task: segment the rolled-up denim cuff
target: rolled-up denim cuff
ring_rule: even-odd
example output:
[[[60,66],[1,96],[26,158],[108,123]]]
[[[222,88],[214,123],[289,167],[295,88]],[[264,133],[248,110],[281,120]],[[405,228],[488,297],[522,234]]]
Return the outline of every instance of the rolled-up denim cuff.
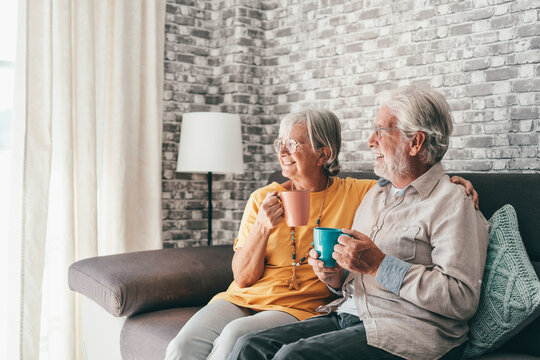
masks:
[[[404,278],[406,274],[411,266],[412,265],[402,260],[396,258],[390,255],[386,255],[381,264],[376,274],[376,281],[383,286],[398,296]]]

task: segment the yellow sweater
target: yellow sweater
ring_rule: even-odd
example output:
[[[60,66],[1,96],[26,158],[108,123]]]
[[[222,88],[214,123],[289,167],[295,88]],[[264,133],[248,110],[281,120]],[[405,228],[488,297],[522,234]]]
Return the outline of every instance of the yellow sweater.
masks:
[[[315,310],[318,306],[328,303],[331,298],[331,294],[326,285],[319,281],[306,259],[297,269],[296,274],[301,282],[299,290],[289,289],[287,283],[292,274],[292,257],[291,228],[282,220],[272,232],[268,240],[265,258],[265,269],[261,278],[255,283],[249,287],[241,288],[233,281],[227,291],[216,295],[212,300],[223,299],[240,306],[249,308],[257,311],[268,310],[278,310],[286,312],[301,320],[316,314]],[[373,180],[344,179],[334,178],[333,184],[329,187],[321,218],[320,227],[351,228],[356,210],[366,193],[377,182]],[[268,192],[275,191],[281,192],[287,190],[279,184],[274,182],[252,193],[244,211],[239,233],[234,245],[235,250],[241,247],[247,239],[258,213],[259,207]],[[295,228],[297,262],[306,256],[313,239],[313,232],[323,199],[324,191],[311,193],[310,198],[310,219],[307,225]]]

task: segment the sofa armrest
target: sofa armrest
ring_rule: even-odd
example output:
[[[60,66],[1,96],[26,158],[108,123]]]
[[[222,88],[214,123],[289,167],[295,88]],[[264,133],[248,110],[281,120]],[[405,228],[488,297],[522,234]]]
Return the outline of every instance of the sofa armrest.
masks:
[[[93,300],[114,316],[129,316],[133,314],[175,307],[198,306],[206,304],[213,295],[226,289],[233,278],[231,267],[233,251],[231,245],[172,249],[135,252],[116,255],[95,257],[78,261],[71,265],[68,272],[69,288],[84,295]]]

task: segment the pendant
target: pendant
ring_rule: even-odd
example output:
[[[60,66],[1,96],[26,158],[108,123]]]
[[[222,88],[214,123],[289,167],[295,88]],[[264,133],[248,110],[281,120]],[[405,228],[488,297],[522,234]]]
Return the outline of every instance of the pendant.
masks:
[[[289,284],[289,289],[292,289],[299,290],[300,280],[297,278],[296,273],[296,267],[294,264],[292,267],[292,277],[288,280],[287,281],[288,286]]]

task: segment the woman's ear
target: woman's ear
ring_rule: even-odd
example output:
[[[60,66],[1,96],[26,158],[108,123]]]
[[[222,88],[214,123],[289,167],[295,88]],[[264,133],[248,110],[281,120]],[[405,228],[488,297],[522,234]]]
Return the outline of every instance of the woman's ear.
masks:
[[[411,147],[409,153],[411,156],[415,156],[419,154],[426,139],[426,137],[425,133],[421,131],[417,131],[416,134],[412,140],[411,139],[410,145]]]
[[[324,165],[330,155],[330,150],[326,147],[322,147],[321,150],[319,158],[317,163],[320,166]]]

